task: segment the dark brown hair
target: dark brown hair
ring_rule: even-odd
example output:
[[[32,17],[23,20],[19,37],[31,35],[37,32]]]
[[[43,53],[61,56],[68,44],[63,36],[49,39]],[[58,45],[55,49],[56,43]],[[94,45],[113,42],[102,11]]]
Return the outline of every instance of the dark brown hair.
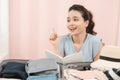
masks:
[[[73,5],[69,8],[69,12],[72,10],[76,10],[80,12],[81,13],[84,20],[84,21],[88,20],[89,22],[89,23],[86,29],[86,32],[92,34],[92,35],[96,35],[97,34],[94,30],[93,32],[94,26],[95,25],[92,19],[93,17],[92,13],[85,8],[84,6],[80,5]]]

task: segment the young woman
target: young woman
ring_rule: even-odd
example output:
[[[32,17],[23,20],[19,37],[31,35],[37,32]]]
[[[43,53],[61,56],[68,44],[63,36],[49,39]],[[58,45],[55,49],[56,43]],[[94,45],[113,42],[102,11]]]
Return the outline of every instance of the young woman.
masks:
[[[93,16],[92,16],[91,12],[87,10],[84,6],[80,5],[74,5],[70,7],[68,12],[67,23],[67,27],[70,32],[69,34],[63,36],[59,36],[55,33],[50,35],[50,41],[54,48],[55,53],[59,55],[64,57],[65,56],[76,53],[80,53],[78,52],[82,51],[82,61],[87,62],[94,61],[98,59],[100,54],[100,51],[102,47],[101,39],[94,35],[98,34],[97,33],[93,31],[94,27],[94,23],[92,19]]]

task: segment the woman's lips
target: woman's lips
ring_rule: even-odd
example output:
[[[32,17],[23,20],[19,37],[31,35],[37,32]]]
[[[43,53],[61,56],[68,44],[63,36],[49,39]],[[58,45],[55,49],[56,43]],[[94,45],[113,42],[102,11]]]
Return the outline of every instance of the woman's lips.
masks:
[[[69,28],[69,30],[73,32],[74,31],[78,28]]]

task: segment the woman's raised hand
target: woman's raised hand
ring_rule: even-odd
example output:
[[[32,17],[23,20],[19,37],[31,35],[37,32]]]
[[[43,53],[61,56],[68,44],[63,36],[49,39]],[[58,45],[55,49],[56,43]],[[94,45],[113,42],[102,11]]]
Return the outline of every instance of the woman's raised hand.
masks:
[[[54,46],[52,47],[58,47],[58,36],[53,27],[52,32],[50,35],[49,39],[50,43]]]

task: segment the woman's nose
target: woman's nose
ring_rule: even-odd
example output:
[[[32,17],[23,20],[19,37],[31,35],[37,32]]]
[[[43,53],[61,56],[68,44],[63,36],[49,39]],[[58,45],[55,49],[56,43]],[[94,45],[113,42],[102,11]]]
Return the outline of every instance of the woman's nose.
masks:
[[[72,22],[71,20],[68,24],[69,26],[73,26],[74,24],[73,20]]]

